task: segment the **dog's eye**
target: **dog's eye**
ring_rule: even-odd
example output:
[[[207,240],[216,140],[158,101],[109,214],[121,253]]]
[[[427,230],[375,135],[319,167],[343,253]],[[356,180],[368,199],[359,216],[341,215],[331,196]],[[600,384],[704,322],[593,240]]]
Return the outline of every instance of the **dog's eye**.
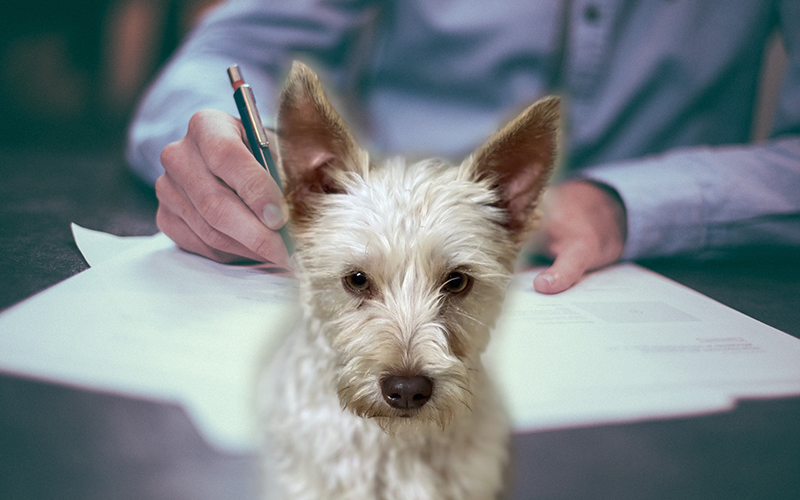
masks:
[[[472,281],[470,277],[462,272],[454,271],[449,273],[443,285],[442,289],[450,294],[460,294],[465,292],[470,288]]]
[[[368,290],[370,286],[370,282],[368,276],[364,272],[358,271],[344,277],[343,280],[345,287],[355,294],[362,294]]]

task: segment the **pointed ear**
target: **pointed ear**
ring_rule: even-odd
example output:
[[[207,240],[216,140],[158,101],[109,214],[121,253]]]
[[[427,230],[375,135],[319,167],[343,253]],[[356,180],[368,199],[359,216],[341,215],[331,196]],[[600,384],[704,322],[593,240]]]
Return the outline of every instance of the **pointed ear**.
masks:
[[[278,147],[284,181],[284,188],[294,219],[302,219],[309,215],[308,210],[312,206],[309,199],[321,194],[341,191],[341,187],[337,182],[337,171],[358,170],[361,152],[345,123],[329,102],[316,75],[302,63],[295,61],[280,96],[277,119]]]
[[[560,99],[554,96],[541,99],[526,109],[473,153],[472,161],[468,162],[469,176],[476,181],[490,183],[500,197],[499,206],[506,210],[507,218],[504,224],[519,242],[524,241],[525,236],[535,222],[534,211],[553,169],[557,153],[560,107]]]

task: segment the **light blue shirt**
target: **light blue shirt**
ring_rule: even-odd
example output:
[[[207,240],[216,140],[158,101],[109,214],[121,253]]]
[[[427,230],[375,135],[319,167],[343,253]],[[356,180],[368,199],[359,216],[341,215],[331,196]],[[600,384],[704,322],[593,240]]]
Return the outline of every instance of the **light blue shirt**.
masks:
[[[226,73],[227,67],[237,62],[254,89],[263,118],[273,117],[278,92],[293,58],[311,64],[331,90],[333,100],[365,147],[380,154],[438,155],[458,161],[525,106],[545,94],[558,93],[564,96],[563,173],[591,178],[615,188],[625,203],[628,219],[628,235],[623,258],[675,255],[715,256],[727,250],[769,246],[800,248],[800,0],[576,0],[566,1],[404,0],[400,1],[340,0],[232,0],[205,17],[147,94],[130,129],[128,161],[141,176],[153,183],[163,170],[158,159],[163,146],[185,135],[189,117],[200,108],[216,108],[237,115]],[[775,29],[781,30],[789,58],[770,141],[748,145],[765,45]]]

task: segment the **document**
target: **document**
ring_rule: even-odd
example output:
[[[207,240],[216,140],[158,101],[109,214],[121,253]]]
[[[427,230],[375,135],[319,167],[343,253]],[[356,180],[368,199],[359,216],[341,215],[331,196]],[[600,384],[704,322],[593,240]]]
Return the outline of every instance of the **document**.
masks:
[[[254,404],[254,382],[267,356],[298,321],[297,284],[293,279],[277,275],[267,266],[234,266],[219,264],[180,250],[162,233],[151,237],[122,238],[73,226],[76,241],[91,268],[0,314],[0,372],[80,387],[182,404],[207,442],[226,452],[251,452],[257,444]],[[521,432],[701,414],[731,409],[740,398],[800,395],[800,340],[758,322],[685,287],[633,264],[621,264],[589,275],[572,289],[555,296],[538,295],[530,286],[538,269],[517,274],[485,360],[505,398],[515,431]]]
[[[271,348],[269,344],[290,330],[297,316],[296,281],[272,275],[266,266],[227,266],[181,251],[164,234],[140,238],[121,238],[73,226],[76,242],[92,267],[0,314],[0,371],[84,388],[182,404],[207,442],[228,452],[253,451],[256,434],[253,387],[262,360]]]
[[[533,290],[532,281],[539,269],[517,275],[506,303],[506,312],[491,344],[488,356],[506,396],[517,430],[537,430],[692,415],[732,409],[739,399],[794,395],[800,394],[800,340],[746,316],[703,295],[634,264],[622,264],[590,274],[575,287],[557,295],[540,295]]]

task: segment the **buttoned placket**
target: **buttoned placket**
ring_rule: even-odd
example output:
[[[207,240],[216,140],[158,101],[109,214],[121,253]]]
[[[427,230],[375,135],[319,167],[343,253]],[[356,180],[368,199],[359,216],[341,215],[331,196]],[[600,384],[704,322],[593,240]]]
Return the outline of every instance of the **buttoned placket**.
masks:
[[[591,98],[602,82],[604,76],[603,72],[607,69],[610,54],[613,22],[618,8],[617,2],[598,0],[573,0],[571,7],[570,21],[568,25],[566,60],[566,73],[564,80],[570,95],[578,101]]]

